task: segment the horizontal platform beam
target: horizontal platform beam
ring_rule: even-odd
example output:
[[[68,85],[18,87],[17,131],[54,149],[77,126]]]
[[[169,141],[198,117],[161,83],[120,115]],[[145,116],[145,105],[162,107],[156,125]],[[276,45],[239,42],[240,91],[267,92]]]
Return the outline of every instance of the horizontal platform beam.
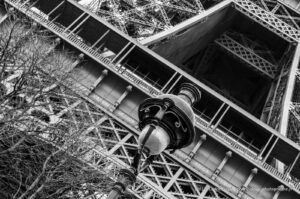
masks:
[[[234,4],[236,9],[253,19],[257,22],[276,34],[288,41],[291,42],[298,42],[300,38],[300,31],[296,29],[280,19],[273,15],[272,13],[265,10],[259,6],[249,0],[234,0]]]
[[[248,49],[241,44],[236,41],[232,38],[225,32],[224,34],[223,34],[217,39],[214,42],[231,54],[235,57],[241,60],[260,72],[261,73],[271,78],[272,79],[274,79],[278,69],[276,65],[274,65],[268,61]]]

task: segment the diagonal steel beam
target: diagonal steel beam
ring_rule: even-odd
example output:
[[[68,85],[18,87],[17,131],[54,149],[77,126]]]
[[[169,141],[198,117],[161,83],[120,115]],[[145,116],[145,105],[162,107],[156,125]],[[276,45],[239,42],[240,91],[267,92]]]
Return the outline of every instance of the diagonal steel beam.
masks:
[[[259,6],[249,0],[234,0],[233,3],[234,1],[235,8],[260,24],[289,42],[298,42],[300,38],[300,34],[299,30],[296,29],[285,22],[278,18],[272,13],[265,10]]]
[[[215,40],[215,43],[237,58],[251,66],[256,70],[272,79],[274,79],[278,69],[276,65],[274,65],[265,59],[256,54],[248,48],[244,47],[244,46],[233,39],[225,32],[225,33]]]

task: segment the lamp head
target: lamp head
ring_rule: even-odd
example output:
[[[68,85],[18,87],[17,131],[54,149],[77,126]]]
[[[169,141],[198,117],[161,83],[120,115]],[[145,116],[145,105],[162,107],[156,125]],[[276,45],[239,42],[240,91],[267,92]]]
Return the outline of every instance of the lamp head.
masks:
[[[150,135],[146,141],[144,145],[146,152],[147,152],[151,155],[157,155],[164,151],[169,145],[170,143],[170,137],[169,135],[162,127],[158,126],[153,126],[153,129]],[[140,147],[145,140],[148,133],[151,127],[151,125],[147,125],[143,128],[138,140]]]
[[[195,131],[194,127],[195,119],[193,110],[191,106],[194,103],[200,100],[201,93],[193,84],[183,84],[178,95],[168,94],[161,95],[156,98],[147,99],[139,106],[139,117],[140,121],[139,126],[142,131],[139,137],[139,144],[145,146],[145,147],[151,155],[155,155],[159,154],[166,149],[171,149],[175,150],[189,145],[194,139],[195,135]]]

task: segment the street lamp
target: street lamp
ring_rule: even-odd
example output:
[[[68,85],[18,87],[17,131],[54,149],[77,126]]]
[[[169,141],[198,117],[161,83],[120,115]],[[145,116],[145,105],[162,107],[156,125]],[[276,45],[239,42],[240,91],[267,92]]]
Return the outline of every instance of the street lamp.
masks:
[[[195,119],[194,113],[192,109],[192,104],[200,100],[201,94],[197,87],[189,83],[182,84],[178,95],[168,94],[164,94],[154,98],[146,99],[139,107],[138,111],[140,134],[138,140],[138,149],[136,154],[134,157],[130,168],[120,170],[118,178],[112,190],[108,196],[108,199],[116,199],[125,191],[126,187],[134,183],[139,172],[140,172],[150,165],[154,158],[165,150],[171,150],[171,152],[189,145],[193,142],[195,135],[195,131],[194,127]],[[140,160],[143,153],[148,157],[140,167]]]

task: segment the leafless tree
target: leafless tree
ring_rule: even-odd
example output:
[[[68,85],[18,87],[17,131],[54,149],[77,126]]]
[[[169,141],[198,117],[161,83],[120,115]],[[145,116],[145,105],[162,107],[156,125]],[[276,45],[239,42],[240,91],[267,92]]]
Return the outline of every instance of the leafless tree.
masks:
[[[79,160],[98,144],[85,146],[79,135],[83,132],[84,126],[75,128],[60,118],[64,116],[64,111],[59,109],[61,98],[56,92],[58,87],[62,90],[61,80],[67,78],[70,67],[74,61],[74,57],[71,53],[57,50],[56,46],[60,44],[50,33],[42,29],[38,25],[22,16],[11,14],[10,18],[0,25],[0,153],[0,198],[17,198],[21,199],[28,198],[83,198],[96,192],[105,193],[112,182],[105,175],[101,175],[93,168]]]

